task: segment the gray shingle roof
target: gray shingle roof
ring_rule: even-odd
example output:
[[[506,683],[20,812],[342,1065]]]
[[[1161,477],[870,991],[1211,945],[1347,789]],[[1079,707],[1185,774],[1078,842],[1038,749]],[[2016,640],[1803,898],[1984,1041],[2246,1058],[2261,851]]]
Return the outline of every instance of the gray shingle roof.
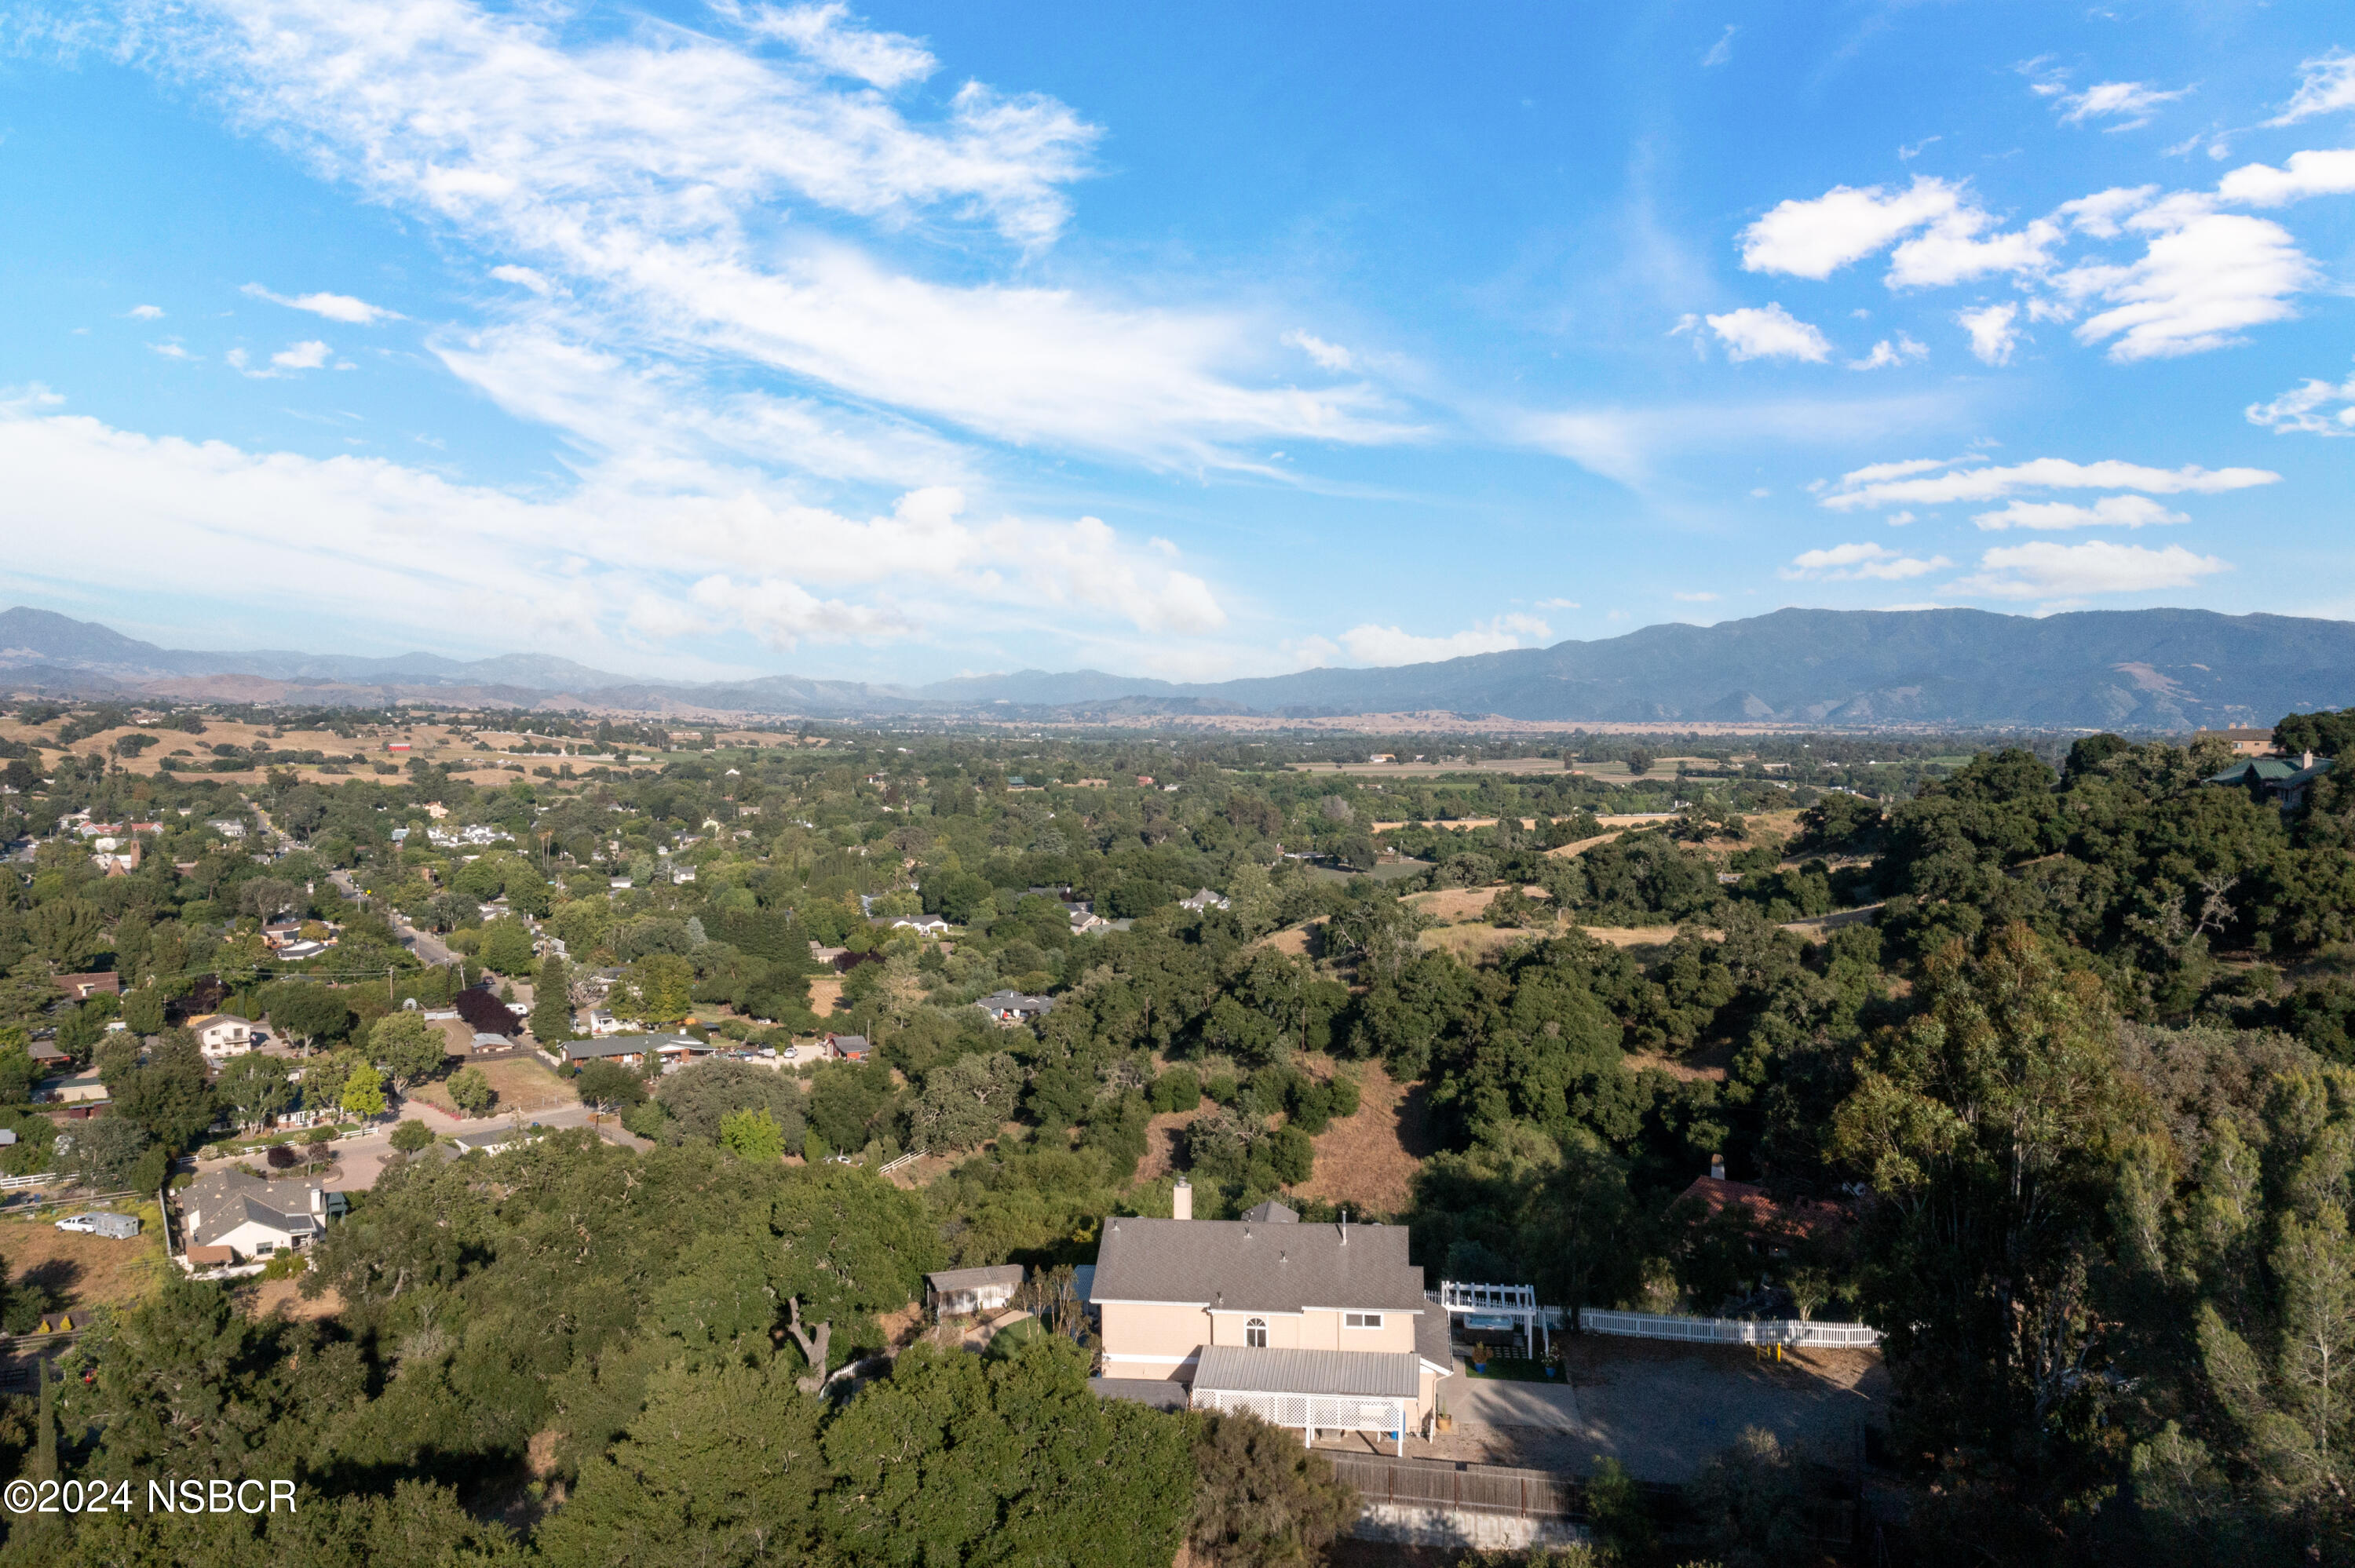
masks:
[[[308,1211],[309,1186],[296,1183],[272,1183],[222,1171],[192,1184],[178,1195],[181,1211],[197,1215],[187,1238],[189,1245],[209,1245],[248,1222],[259,1223],[290,1236],[317,1234],[322,1226]]]
[[[1213,1345],[1203,1348],[1193,1383],[1194,1391],[1252,1392],[1413,1399],[1421,1393],[1421,1358],[1414,1353],[1271,1349]]]
[[[1024,1282],[1026,1272],[1023,1266],[1017,1264],[945,1271],[926,1275],[927,1283],[935,1291],[944,1293],[975,1290],[995,1285],[1018,1287]]]
[[[1297,1311],[1309,1308],[1424,1311],[1421,1270],[1408,1261],[1409,1233],[1404,1227],[1357,1224],[1348,1227],[1346,1245],[1340,1225],[1235,1221],[1223,1222],[1120,1217],[1107,1222],[1097,1261],[1092,1300],[1188,1303],[1225,1310]]]

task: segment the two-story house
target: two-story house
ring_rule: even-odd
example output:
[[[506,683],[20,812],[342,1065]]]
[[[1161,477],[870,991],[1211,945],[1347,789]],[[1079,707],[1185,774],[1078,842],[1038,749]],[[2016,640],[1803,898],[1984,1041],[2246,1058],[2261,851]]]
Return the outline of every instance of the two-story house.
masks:
[[[1136,1384],[1178,1383],[1196,1409],[1250,1409],[1273,1425],[1300,1428],[1307,1443],[1325,1431],[1369,1432],[1402,1442],[1437,1407],[1440,1382],[1453,1373],[1446,1314],[1424,1296],[1421,1270],[1408,1260],[1409,1231],[1378,1224],[1301,1224],[1294,1212],[1272,1201],[1229,1223],[1192,1220],[1190,1187],[1179,1182],[1171,1220],[1123,1216],[1107,1220],[1089,1294],[1100,1319],[1105,1393],[1151,1398],[1157,1391]]]

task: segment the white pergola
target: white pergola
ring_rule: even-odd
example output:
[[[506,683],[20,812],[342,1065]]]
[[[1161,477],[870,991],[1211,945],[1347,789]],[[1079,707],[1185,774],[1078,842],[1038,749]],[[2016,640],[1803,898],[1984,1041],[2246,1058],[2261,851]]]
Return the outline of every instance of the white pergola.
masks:
[[[1458,1318],[1506,1318],[1517,1320],[1525,1346],[1534,1355],[1550,1352],[1544,1311],[1537,1303],[1534,1286],[1443,1281],[1440,1287],[1441,1304],[1449,1316],[1452,1330]]]

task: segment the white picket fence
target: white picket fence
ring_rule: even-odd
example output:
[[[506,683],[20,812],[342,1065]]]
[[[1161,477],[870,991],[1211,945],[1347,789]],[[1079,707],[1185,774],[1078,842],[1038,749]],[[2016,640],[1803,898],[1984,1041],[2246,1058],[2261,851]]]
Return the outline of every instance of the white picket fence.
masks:
[[[60,1174],[54,1172],[38,1172],[21,1176],[0,1176],[0,1192],[14,1192],[36,1186],[52,1183],[63,1179]]]
[[[1806,1321],[1799,1319],[1742,1319],[1651,1314],[1584,1308],[1580,1313],[1581,1327],[1589,1333],[1693,1343],[1769,1345],[1842,1349],[1872,1348],[1881,1343],[1881,1331],[1862,1324]]]

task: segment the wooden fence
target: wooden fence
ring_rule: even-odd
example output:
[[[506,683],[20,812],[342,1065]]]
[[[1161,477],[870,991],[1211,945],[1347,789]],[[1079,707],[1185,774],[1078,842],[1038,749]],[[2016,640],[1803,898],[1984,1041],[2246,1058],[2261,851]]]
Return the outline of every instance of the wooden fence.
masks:
[[[1583,1516],[1583,1490],[1574,1480],[1545,1471],[1345,1454],[1329,1454],[1337,1476],[1358,1490],[1362,1501],[1510,1515],[1521,1518],[1576,1518]]]

